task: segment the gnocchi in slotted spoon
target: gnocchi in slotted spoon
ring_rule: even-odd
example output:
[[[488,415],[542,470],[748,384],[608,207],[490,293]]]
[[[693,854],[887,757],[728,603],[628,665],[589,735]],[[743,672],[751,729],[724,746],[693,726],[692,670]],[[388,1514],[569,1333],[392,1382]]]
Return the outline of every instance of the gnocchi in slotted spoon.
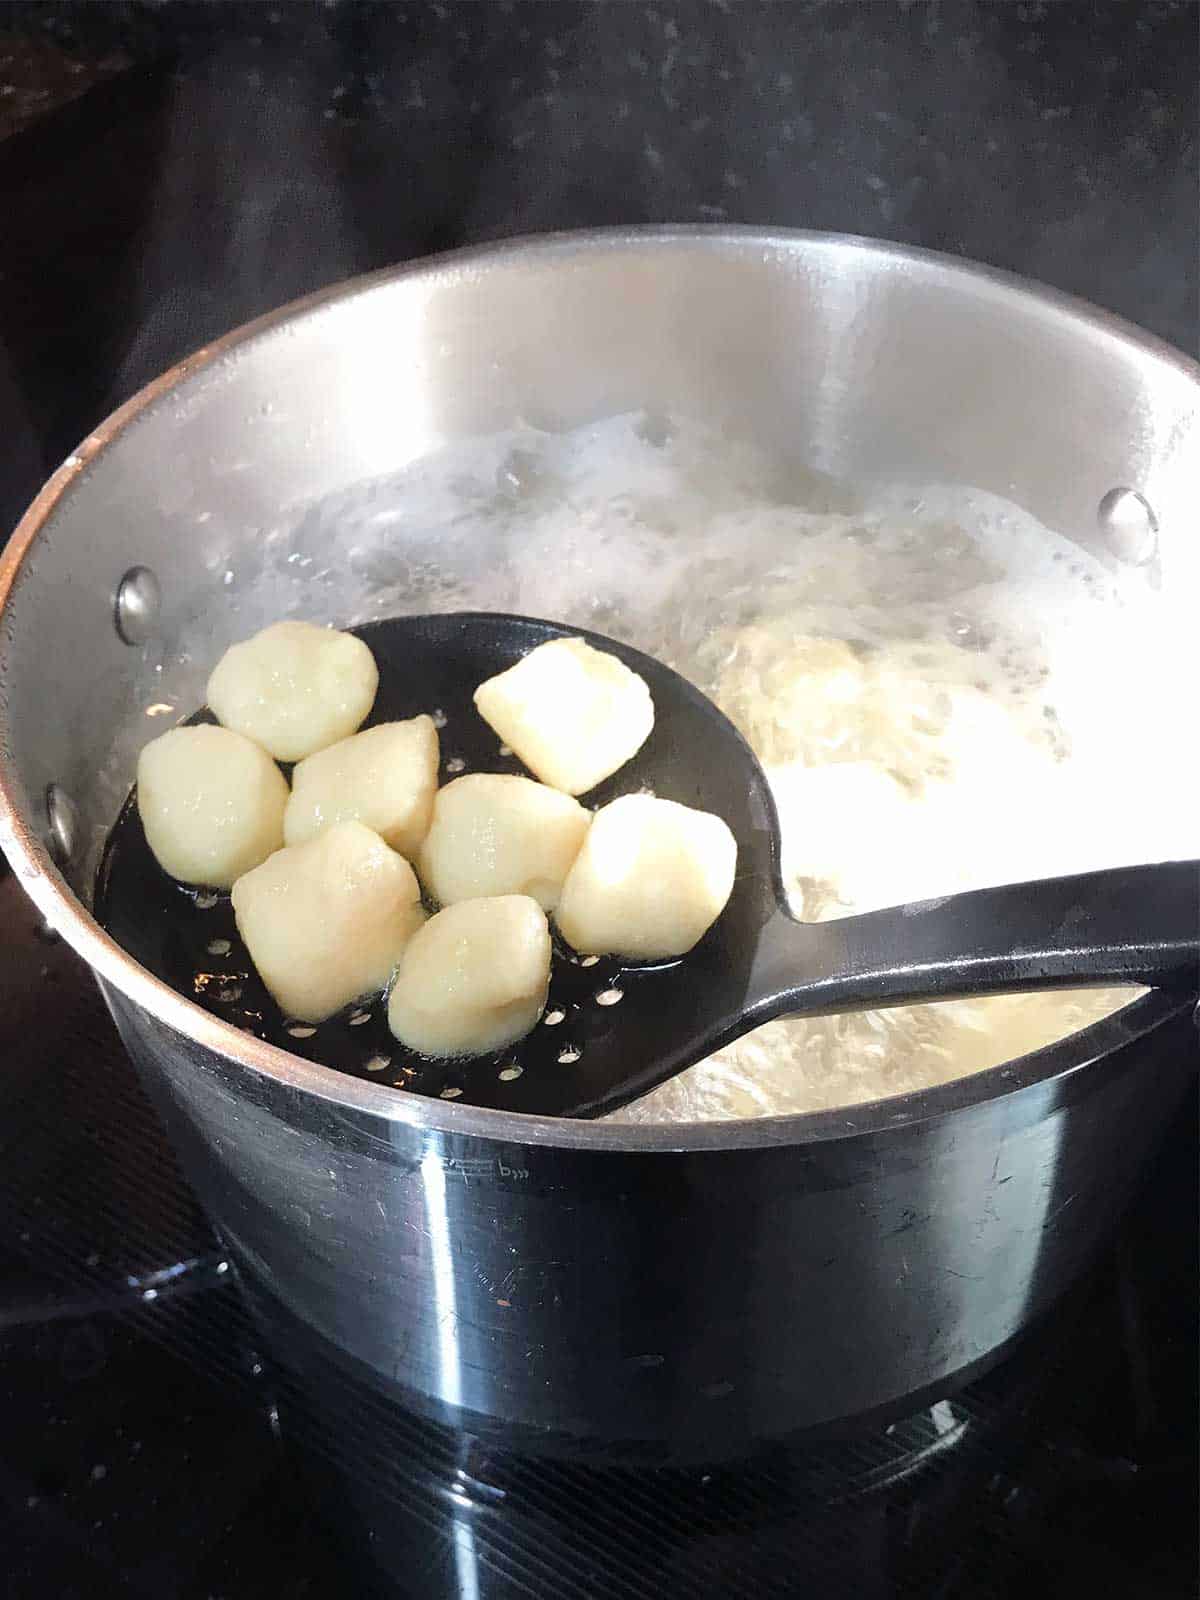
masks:
[[[396,618],[361,631],[379,665],[381,692],[375,714],[410,719],[436,706],[444,720],[443,765],[446,772],[518,772],[514,749],[476,714],[481,686],[508,682],[503,714],[485,691],[482,706],[547,774],[571,788],[610,768],[585,794],[600,810],[560,889],[559,916],[580,947],[562,951],[549,980],[543,1022],[494,1057],[467,1061],[426,1056],[405,1083],[416,1090],[515,1110],[590,1117],[612,1109],[775,1015],[871,1008],[972,994],[1113,982],[1169,984],[1193,972],[1200,944],[1195,863],[1170,863],[1001,887],[815,924],[800,923],[788,912],[779,872],[779,828],[765,776],[748,744],[715,706],[673,670],[626,645],[554,623],[488,613]],[[570,706],[549,675],[514,672],[541,647],[567,643],[615,658],[647,685],[653,709],[652,732],[633,715],[627,734],[632,757],[613,771],[611,749],[589,770],[585,739],[561,767],[546,758],[556,732],[569,744]],[[737,846],[732,855],[720,834],[706,827],[661,827],[663,802],[721,820]],[[504,997],[479,966],[468,963],[478,993],[517,1007],[542,995],[537,983]],[[630,814],[639,789],[652,805]],[[722,882],[732,879],[727,906],[720,910]]]

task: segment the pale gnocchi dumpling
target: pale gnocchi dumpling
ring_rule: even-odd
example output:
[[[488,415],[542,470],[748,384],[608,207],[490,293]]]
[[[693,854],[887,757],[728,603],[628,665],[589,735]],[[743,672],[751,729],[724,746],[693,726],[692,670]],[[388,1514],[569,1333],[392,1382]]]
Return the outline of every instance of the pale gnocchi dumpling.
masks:
[[[288,784],[277,766],[259,746],[226,728],[203,724],[174,728],[142,748],[137,767],[137,805],[145,836],[154,856],[166,872],[186,883],[227,890],[239,876],[257,866],[281,846]]]
[[[414,859],[429,827],[437,785],[439,745],[437,729],[428,714],[405,721],[382,724],[345,738],[299,762],[292,773],[292,793],[283,822],[286,844],[301,844],[335,822],[360,820],[406,858]]]
[[[570,795],[584,794],[627,762],[644,743],[654,724],[653,704],[646,682],[615,656],[592,647],[580,638],[563,638],[540,645],[507,670],[486,681],[475,691],[474,702],[481,716],[541,781]]]
[[[562,884],[579,851],[591,821],[591,814],[572,797],[526,777],[498,774],[470,774],[452,781],[438,792],[433,803],[433,818],[418,859],[419,877],[432,898],[444,906],[467,899],[515,894],[529,896],[548,912],[557,904]]]
[[[354,635],[291,619],[271,625],[244,642],[229,647],[212,672],[207,687],[207,702],[219,722],[251,739],[279,761],[296,762],[356,732],[370,711],[378,686],[378,671],[370,649]]]
[[[392,1033],[406,1046],[434,1058],[476,1055],[504,1048],[532,1030],[545,1009],[551,965],[551,941],[545,913],[533,898],[509,895],[460,901],[435,914],[406,946],[388,1001],[388,1020]]]
[[[634,795],[617,799],[596,813],[581,850],[565,882],[555,917],[563,936],[579,954],[615,954],[642,960],[660,960],[680,956],[692,948],[722,912],[733,889],[738,846],[727,824],[717,816],[652,796]]]
[[[345,821],[330,826],[309,842],[281,849],[233,885],[232,899],[238,930],[264,983],[287,1016],[309,1023],[320,1022],[354,1000],[383,989],[408,942],[425,919],[417,879],[410,865],[362,822]]]

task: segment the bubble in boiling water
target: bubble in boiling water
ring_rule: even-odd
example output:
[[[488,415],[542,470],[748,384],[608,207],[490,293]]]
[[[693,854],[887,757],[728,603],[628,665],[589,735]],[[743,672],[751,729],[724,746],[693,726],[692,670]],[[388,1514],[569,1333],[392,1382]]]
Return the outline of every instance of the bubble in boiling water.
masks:
[[[993,642],[991,636],[978,619],[959,611],[951,611],[948,616],[949,634],[953,642],[964,649],[978,652],[988,650]]]
[[[662,449],[668,444],[673,435],[672,425],[669,419],[661,414],[645,413],[634,422],[634,432],[638,438],[655,449]]]
[[[496,482],[498,490],[516,497],[524,497],[536,490],[544,478],[544,467],[538,456],[528,449],[514,448],[505,458],[497,471]]]

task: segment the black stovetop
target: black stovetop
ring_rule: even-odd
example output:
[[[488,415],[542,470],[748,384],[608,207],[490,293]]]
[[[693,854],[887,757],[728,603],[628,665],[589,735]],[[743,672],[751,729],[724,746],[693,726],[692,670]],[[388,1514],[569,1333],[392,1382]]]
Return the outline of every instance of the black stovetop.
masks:
[[[1197,16],[1194,5],[954,0],[480,4],[60,4],[43,0],[0,12],[0,529],[97,417],[187,349],[270,306],[337,277],[433,249],[535,228],[662,220],[779,223],[882,235],[992,260],[1094,299],[1195,349]],[[611,1598],[819,1594],[825,1600],[1034,1600],[1089,1585],[1123,1596],[1178,1600],[1196,1593],[1196,1103],[1186,1109],[1110,1254],[996,1372],[885,1432],[767,1453],[734,1469],[629,1473],[504,1455],[391,1411],[336,1372],[302,1383],[259,1344],[241,1289],[165,1146],[91,981],[64,945],[47,941],[11,877],[0,876],[0,1557],[6,1595],[238,1600],[268,1594]]]
[[[1065,1579],[1148,1600],[1184,1600],[1195,1592],[1196,1391],[1195,1103],[1186,1111],[1109,1255],[1053,1317],[986,1378],[887,1429],[786,1448],[722,1469],[630,1471],[530,1459],[488,1448],[385,1406],[345,1372],[321,1369],[299,1381],[289,1352],[263,1351],[237,1279],[178,1171],[88,975],[64,944],[47,940],[11,874],[0,882],[0,918],[9,936],[0,963],[0,1405],[0,1535],[10,1596],[235,1600],[262,1595],[389,1594],[419,1600],[567,1596],[598,1600],[817,1593],[830,1600],[1013,1600],[1059,1593]]]

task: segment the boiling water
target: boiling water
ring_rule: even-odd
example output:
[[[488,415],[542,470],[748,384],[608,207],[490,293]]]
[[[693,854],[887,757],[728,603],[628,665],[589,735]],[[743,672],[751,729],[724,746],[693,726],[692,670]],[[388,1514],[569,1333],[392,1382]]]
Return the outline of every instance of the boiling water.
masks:
[[[688,424],[622,416],[563,436],[526,429],[461,446],[416,464],[402,475],[283,519],[235,569],[214,555],[211,594],[198,594],[178,655],[161,666],[156,695],[164,710],[195,705],[197,663],[212,664],[214,606],[223,607],[230,639],[285,615],[357,624],[401,612],[482,609],[522,612],[591,626],[662,657],[708,692],[743,730],[765,764],[780,808],[788,889],[798,913],[815,919],[983,885],[1194,853],[1193,774],[1166,717],[1178,630],[1161,623],[1162,601],[1135,574],[1122,579],[1009,505],[978,492],[924,486],[863,500],[807,472],[782,468],[748,445]],[[954,1078],[1048,1043],[1114,1010],[1128,989],[940,1004],[768,1025],[616,1114],[623,1119],[710,1118],[782,1113],[852,1104]],[[112,767],[127,783],[134,752],[119,750]]]

